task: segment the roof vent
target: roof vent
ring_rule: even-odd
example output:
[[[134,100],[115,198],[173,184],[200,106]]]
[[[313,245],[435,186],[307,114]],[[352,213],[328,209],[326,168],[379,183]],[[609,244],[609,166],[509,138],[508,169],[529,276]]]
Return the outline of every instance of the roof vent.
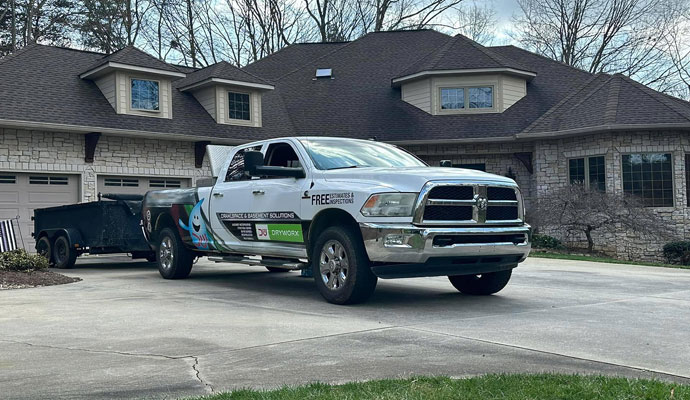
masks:
[[[319,78],[332,78],[332,69],[330,68],[318,68],[317,70],[316,68],[316,73],[315,77],[318,79]]]

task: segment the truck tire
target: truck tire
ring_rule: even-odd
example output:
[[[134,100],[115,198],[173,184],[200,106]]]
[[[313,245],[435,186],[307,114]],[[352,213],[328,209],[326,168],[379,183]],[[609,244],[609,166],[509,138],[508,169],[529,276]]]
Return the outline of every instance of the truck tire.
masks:
[[[77,251],[70,245],[69,240],[66,236],[62,235],[56,238],[53,245],[53,258],[54,266],[60,269],[66,269],[73,268],[76,261],[77,255]]]
[[[369,261],[360,237],[351,230],[340,227],[330,227],[323,231],[317,238],[312,255],[312,266],[315,283],[319,291],[328,302],[336,304],[353,304],[363,302],[371,296],[375,289],[378,279],[371,270]]]
[[[182,279],[188,277],[191,271],[193,264],[194,256],[192,252],[185,248],[181,239],[177,233],[172,229],[168,228],[164,228],[158,235],[158,244],[156,253],[158,268],[161,276],[166,279]]]
[[[37,254],[45,257],[48,261],[49,265],[52,265],[53,258],[52,251],[52,247],[50,239],[46,236],[42,236],[36,243]]]
[[[464,275],[450,276],[448,277],[451,283],[456,289],[462,293],[472,295],[490,295],[498,292],[506,286],[510,279],[512,273],[512,269],[507,270],[477,275]]]

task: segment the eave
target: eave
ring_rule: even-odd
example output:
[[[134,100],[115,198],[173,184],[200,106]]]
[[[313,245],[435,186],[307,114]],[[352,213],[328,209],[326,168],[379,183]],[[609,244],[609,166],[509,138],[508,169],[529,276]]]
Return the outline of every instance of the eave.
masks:
[[[394,88],[405,82],[411,81],[430,76],[447,75],[463,75],[478,74],[499,73],[517,76],[530,80],[538,75],[533,72],[510,68],[499,67],[499,68],[460,69],[444,70],[426,70],[398,77],[392,79],[391,83]]]
[[[216,84],[221,85],[225,85],[243,87],[260,90],[273,90],[275,89],[274,85],[232,80],[220,78],[209,78],[198,82],[196,82],[179,88],[179,90],[183,92],[195,89],[198,89],[207,86]]]
[[[168,77],[175,78],[183,78],[186,76],[184,73],[164,70],[154,68],[142,67],[114,62],[108,62],[101,65],[79,75],[80,79],[92,79],[110,72],[114,70],[122,70]]]

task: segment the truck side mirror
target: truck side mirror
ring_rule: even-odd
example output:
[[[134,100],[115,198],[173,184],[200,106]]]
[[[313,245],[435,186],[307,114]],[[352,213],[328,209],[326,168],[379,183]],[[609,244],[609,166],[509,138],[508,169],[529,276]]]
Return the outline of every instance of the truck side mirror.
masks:
[[[258,176],[261,174],[257,174],[257,167],[260,167],[264,165],[264,158],[263,154],[259,151],[245,151],[244,154],[244,167],[249,176]]]
[[[441,160],[440,163],[440,167],[452,167],[452,161],[450,160]]]

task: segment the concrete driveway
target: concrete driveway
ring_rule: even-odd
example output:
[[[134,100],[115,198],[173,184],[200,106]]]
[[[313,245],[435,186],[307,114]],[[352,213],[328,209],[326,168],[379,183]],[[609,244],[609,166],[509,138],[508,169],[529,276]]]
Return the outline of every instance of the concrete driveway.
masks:
[[[345,381],[432,374],[460,376],[497,372],[528,372],[599,373],[690,382],[690,271],[658,268],[539,259],[530,259],[515,270],[511,283],[498,295],[480,298],[458,294],[445,278],[380,281],[375,295],[367,304],[347,307],[325,304],[308,278],[300,278],[296,272],[273,274],[259,268],[199,261],[188,280],[167,281],[160,278],[154,264],[91,257],[77,262],[77,268],[66,273],[83,278],[82,282],[61,286],[0,292],[0,396],[4,398],[173,398],[247,387],[262,388],[319,381],[337,383]]]

